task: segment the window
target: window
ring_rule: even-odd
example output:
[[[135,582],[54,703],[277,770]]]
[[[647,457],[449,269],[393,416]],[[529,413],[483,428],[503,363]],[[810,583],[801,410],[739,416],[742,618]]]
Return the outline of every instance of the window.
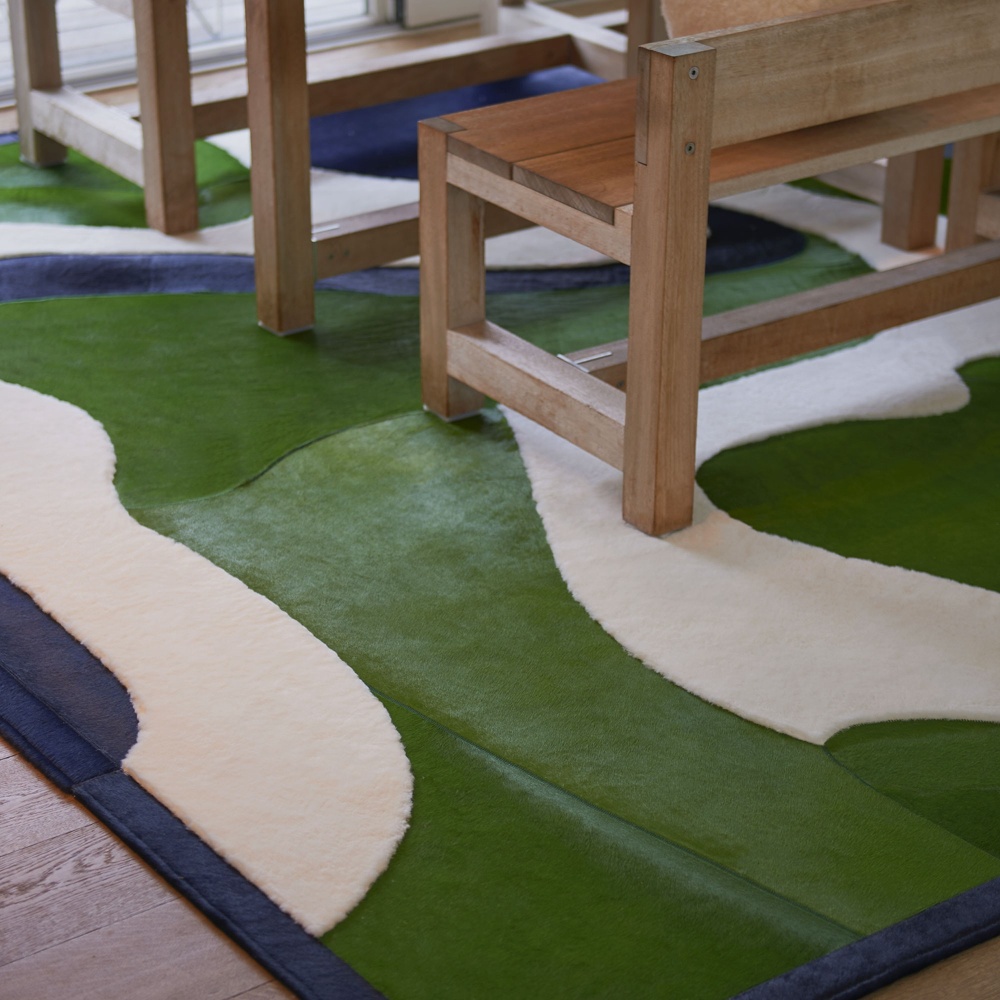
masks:
[[[63,75],[66,82],[76,86],[97,86],[132,80],[135,74],[134,36],[131,19],[126,15],[132,0],[59,0],[57,7]],[[240,60],[243,52],[244,18],[244,0],[188,0],[188,24],[193,68],[206,68]],[[310,46],[318,46],[345,35],[366,30],[395,18],[395,4],[385,0],[304,0]],[[13,103],[13,74],[10,49],[10,29],[6,0],[0,0],[0,106]]]

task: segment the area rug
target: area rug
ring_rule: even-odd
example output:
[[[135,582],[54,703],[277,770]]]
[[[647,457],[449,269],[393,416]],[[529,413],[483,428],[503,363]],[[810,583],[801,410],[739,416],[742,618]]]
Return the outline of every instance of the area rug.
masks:
[[[2,590],[5,733],[142,851],[302,997],[695,997],[853,997],[1000,931],[1000,846],[995,835],[996,581],[977,570],[975,538],[990,534],[991,492],[953,517],[962,479],[940,498],[902,506],[899,498],[926,488],[911,470],[938,466],[957,437],[973,483],[996,488],[992,356],[1000,353],[997,307],[987,304],[836,352],[703,390],[701,515],[689,532],[651,540],[619,524],[616,474],[518,418],[495,411],[449,426],[419,411],[415,297],[338,289],[320,293],[317,331],[280,340],[261,332],[228,257],[184,258],[220,273],[191,294],[191,272],[148,257],[130,272],[127,246],[110,266],[124,284],[80,297],[96,274],[59,259],[7,280],[12,301],[0,307],[5,470],[31,468],[4,482],[3,568],[19,588]],[[706,307],[710,312],[887,265],[873,241],[874,208],[782,189],[725,206],[787,225],[808,209],[818,228],[788,260],[711,276]],[[491,314],[549,349],[567,351],[615,336],[624,322],[627,288],[600,286],[494,294]],[[377,801],[374,779],[343,780],[377,742],[348,729],[369,713],[385,748],[399,747],[388,822],[359,838],[375,859],[352,867],[342,852],[352,834],[329,827],[328,847],[301,834],[300,820],[322,840],[327,807],[353,818]],[[222,783],[257,780],[269,748],[291,763],[309,792],[234,793],[234,809],[202,814],[199,798],[226,803]],[[245,807],[295,844],[304,895],[277,871],[289,852],[237,843],[223,825]],[[167,568],[175,557],[205,576],[204,591],[249,601],[261,631],[241,635],[248,617],[221,603],[159,615],[191,588]],[[144,617],[130,640],[154,646],[161,658],[137,673],[113,623],[145,612],[136,575],[151,563],[159,625]],[[887,498],[888,514],[851,512],[870,531],[837,547],[845,532],[822,511],[874,495]],[[28,594],[132,684],[132,700],[63,632],[49,638]],[[827,429],[915,425],[909,444],[874,430],[898,464],[853,437],[826,443]],[[20,498],[22,514],[45,514],[41,535],[62,532],[54,574],[11,512]],[[956,519],[971,526],[972,543],[950,534],[933,549],[956,560],[926,563],[926,536]],[[870,548],[899,509],[916,530],[887,553]],[[125,524],[151,556],[112,558],[111,528]],[[160,760],[218,757],[188,788]],[[336,675],[358,701],[343,723],[328,701]],[[52,679],[54,660],[101,678],[98,687]],[[93,568],[108,553],[93,602],[69,574]],[[346,871],[367,871],[364,898],[335,895]],[[902,643],[915,624],[893,610],[917,608],[930,641]],[[48,445],[29,435],[31,413],[52,422]],[[963,418],[973,421],[926,435],[920,422]],[[184,675],[184,700],[168,715],[170,689]],[[229,627],[229,652],[217,646],[214,623]],[[241,729],[262,746],[244,750],[232,733]],[[830,593],[854,599],[836,618]],[[220,705],[235,710],[236,723],[222,727]],[[91,487],[108,507],[88,507]]]

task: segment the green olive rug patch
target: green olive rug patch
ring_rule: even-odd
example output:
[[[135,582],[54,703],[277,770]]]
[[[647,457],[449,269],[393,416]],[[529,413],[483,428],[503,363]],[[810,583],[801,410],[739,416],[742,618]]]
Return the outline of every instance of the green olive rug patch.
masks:
[[[999,309],[991,302],[816,357],[705,388],[701,395],[699,517],[688,531],[653,540],[621,524],[620,474],[517,416],[494,410],[450,426],[420,412],[414,297],[322,292],[316,332],[279,341],[257,329],[249,295],[213,294],[39,299],[0,305],[0,410],[5,416],[0,568],[128,684],[141,734],[123,767],[307,930],[390,1000],[617,996],[722,1000],[818,959],[846,969],[859,945],[1000,878],[993,755],[1000,712],[1000,602],[991,565],[952,523],[959,509],[973,536],[994,535]],[[628,291],[615,287],[497,296],[491,315],[551,350],[571,350],[622,335]],[[847,251],[813,235],[797,260],[709,279],[705,310],[717,311],[881,266],[860,234]],[[833,210],[836,225],[869,205]]]

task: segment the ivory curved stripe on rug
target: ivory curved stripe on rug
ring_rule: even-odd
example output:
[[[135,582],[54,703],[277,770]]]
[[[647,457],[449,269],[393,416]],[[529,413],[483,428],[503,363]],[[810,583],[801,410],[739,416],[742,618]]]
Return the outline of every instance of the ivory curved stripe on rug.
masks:
[[[129,691],[139,719],[139,738],[123,768],[309,931],[317,935],[335,924],[359,901],[387,863],[407,827],[413,781],[402,744],[383,706],[339,657],[269,601],[190,550],[135,523],[120,504],[112,483],[115,453],[102,427],[82,410],[21,386],[0,385],[0,569],[117,675]]]
[[[1000,595],[921,573],[843,557],[809,545],[758,532],[720,512],[699,494],[694,526],[672,535],[654,539],[622,523],[620,512],[621,473],[517,415],[509,413],[556,562],[574,595],[604,628],[645,664],[690,691],[741,716],[819,745],[846,726],[888,719],[947,718],[1000,721]],[[723,449],[798,428],[857,418],[885,419],[939,414],[963,407],[969,391],[954,370],[969,359],[1000,353],[1000,303],[992,302],[887,332],[857,347],[701,391],[697,461],[702,462]]]
[[[226,254],[253,255],[253,220],[247,219],[171,237],[155,230],[137,228],[95,227],[36,223],[0,223],[0,258],[48,254]],[[417,181],[346,174],[313,169],[311,186],[313,225],[329,226],[344,216],[415,202],[418,198]],[[524,269],[600,265],[610,259],[552,232],[535,228],[497,237],[487,242],[487,266],[496,269]],[[417,260],[413,258],[396,263],[413,266]]]

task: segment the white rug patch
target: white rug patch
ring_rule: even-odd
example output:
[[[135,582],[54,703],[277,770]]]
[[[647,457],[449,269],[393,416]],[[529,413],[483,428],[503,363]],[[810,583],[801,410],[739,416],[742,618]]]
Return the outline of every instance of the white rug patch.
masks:
[[[721,199],[714,204],[755,215],[797,230],[807,229],[858,255],[877,271],[919,261],[928,255],[922,251],[902,251],[882,243],[879,238],[881,223],[881,207],[868,202],[822,195],[785,185],[777,185]],[[944,217],[938,217],[937,245],[944,245],[946,221]]]
[[[891,719],[946,718],[1000,721],[1000,595],[917,572],[842,557],[811,546],[760,533],[720,512],[699,493],[694,526],[670,536],[651,538],[621,522],[621,473],[516,414],[505,410],[513,426],[555,559],[572,593],[613,637],[645,664],[690,691],[741,716],[819,745],[848,725]],[[940,414],[958,409],[968,402],[968,390],[954,370],[968,360],[1000,353],[1000,302],[994,301],[888,331],[860,346],[703,390],[700,397],[698,464],[724,449],[791,430],[851,419],[881,419]]]
[[[125,770],[311,933],[323,933],[345,916],[384,869],[407,827],[413,781],[404,749],[384,707],[340,658],[279,608],[191,550],[135,523],[121,505],[112,483],[115,462],[112,444],[101,426],[81,409],[23,387],[0,384],[0,569],[115,673],[130,692],[140,722],[139,740],[125,761]]]

